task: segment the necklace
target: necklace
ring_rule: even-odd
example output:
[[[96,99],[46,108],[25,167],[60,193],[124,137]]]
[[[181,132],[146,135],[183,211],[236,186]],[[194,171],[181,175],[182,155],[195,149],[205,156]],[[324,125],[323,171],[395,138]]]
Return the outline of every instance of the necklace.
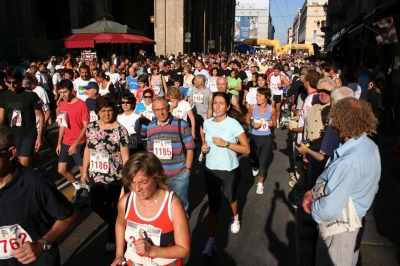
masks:
[[[161,190],[158,190],[156,200],[155,198],[154,202],[148,205],[146,205],[142,204],[140,200],[137,201],[141,204],[139,205],[142,205],[144,207],[150,207],[154,205],[156,203],[157,203],[159,195],[159,191]]]

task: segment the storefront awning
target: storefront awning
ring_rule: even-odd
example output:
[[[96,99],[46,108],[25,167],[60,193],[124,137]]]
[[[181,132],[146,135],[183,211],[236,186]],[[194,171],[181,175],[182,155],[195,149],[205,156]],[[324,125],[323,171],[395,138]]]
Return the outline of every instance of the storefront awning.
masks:
[[[337,46],[340,42],[347,34],[361,23],[361,22],[362,21],[358,20],[352,24],[346,28],[345,28],[341,34],[328,44],[324,50],[325,54],[326,52],[330,52],[332,51],[334,46]]]
[[[65,48],[94,48],[95,44],[110,43],[126,43],[149,44],[155,44],[155,41],[148,38],[144,36],[132,34],[124,33],[94,33],[90,34],[74,34],[67,38],[63,40]]]

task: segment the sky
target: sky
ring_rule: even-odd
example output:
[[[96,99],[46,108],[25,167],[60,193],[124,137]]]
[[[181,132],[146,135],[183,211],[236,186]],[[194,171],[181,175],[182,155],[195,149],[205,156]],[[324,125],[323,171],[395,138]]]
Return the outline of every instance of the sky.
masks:
[[[305,0],[270,0],[270,13],[272,17],[274,28],[275,26],[275,39],[279,39],[283,46],[287,41],[287,32],[288,28],[292,26],[294,17],[298,9],[302,7]],[[265,0],[235,0],[241,4],[256,4],[256,6],[265,7]]]

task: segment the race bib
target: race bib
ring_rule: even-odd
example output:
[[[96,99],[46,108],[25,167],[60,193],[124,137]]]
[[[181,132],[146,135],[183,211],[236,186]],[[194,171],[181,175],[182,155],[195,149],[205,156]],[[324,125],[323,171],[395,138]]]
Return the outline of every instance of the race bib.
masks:
[[[153,89],[156,95],[158,95],[160,93],[161,89],[161,87],[159,86],[153,86]]]
[[[153,151],[156,156],[160,159],[172,159],[172,145],[171,140],[154,140],[153,147]]]
[[[212,92],[216,92],[218,91],[217,86],[217,80],[215,79],[209,79],[209,88]]]
[[[90,111],[90,122],[93,122],[98,120],[98,117],[96,113],[94,112],[96,111]]]
[[[172,114],[174,117],[182,119],[183,113],[183,111],[182,110],[178,110],[174,109],[172,113]]]
[[[13,110],[11,122],[11,127],[21,127],[22,125],[22,112],[19,110]]]
[[[90,158],[89,171],[94,172],[102,173],[103,174],[108,174],[109,172],[109,155],[107,154],[99,154],[95,152],[91,152],[90,154]]]
[[[273,91],[278,90],[279,90],[278,85],[279,84],[271,84],[271,90],[275,90]]]
[[[132,149],[137,149],[137,135],[135,134],[131,134],[129,137],[129,148]]]
[[[198,103],[203,103],[204,99],[204,94],[203,94],[199,92],[195,92],[193,95],[193,102]]]
[[[154,113],[151,111],[140,111],[140,115],[141,114],[148,119],[152,121],[154,117]]]
[[[269,128],[268,123],[270,121],[264,118],[256,118],[258,117],[254,118],[254,123],[258,123],[261,124],[261,127],[256,130],[263,131],[268,131]]]
[[[63,111],[59,112],[59,114],[56,119],[56,123],[57,121],[60,127],[61,126],[68,128],[67,117],[67,113],[66,111]]]
[[[16,225],[6,226],[0,227],[0,259],[8,259],[12,257],[11,253],[21,247],[24,243],[31,242],[33,242],[31,238],[28,234],[19,224],[14,224]]]

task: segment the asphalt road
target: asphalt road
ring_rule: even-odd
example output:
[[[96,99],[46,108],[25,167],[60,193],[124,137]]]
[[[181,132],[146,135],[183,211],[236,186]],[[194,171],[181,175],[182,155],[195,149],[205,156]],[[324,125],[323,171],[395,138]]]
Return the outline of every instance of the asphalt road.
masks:
[[[202,251],[207,240],[207,221],[208,203],[203,176],[204,165],[196,165],[190,179],[190,205],[189,209],[192,238],[191,255],[183,261],[188,265],[296,265],[296,259],[294,210],[287,199],[291,196],[291,189],[287,184],[290,179],[286,170],[289,166],[287,130],[276,129],[269,170],[264,186],[264,195],[255,194],[257,181],[252,175],[247,156],[240,156],[241,179],[238,194],[241,229],[238,234],[231,234],[230,229],[230,215],[227,203],[223,201],[216,240],[218,251],[211,257],[202,257]],[[81,209],[77,203],[78,215],[77,220],[59,243],[62,260],[62,265],[68,266],[85,265],[110,265],[114,258],[114,254],[104,252],[106,241],[106,226],[100,218],[88,208]],[[46,164],[47,174],[67,197],[71,198],[73,190],[57,172],[57,157],[48,158],[49,148],[45,145],[42,152],[42,157]],[[50,133],[56,141],[58,129],[54,127]],[[74,173],[78,174],[78,169],[71,163],[70,165]]]

